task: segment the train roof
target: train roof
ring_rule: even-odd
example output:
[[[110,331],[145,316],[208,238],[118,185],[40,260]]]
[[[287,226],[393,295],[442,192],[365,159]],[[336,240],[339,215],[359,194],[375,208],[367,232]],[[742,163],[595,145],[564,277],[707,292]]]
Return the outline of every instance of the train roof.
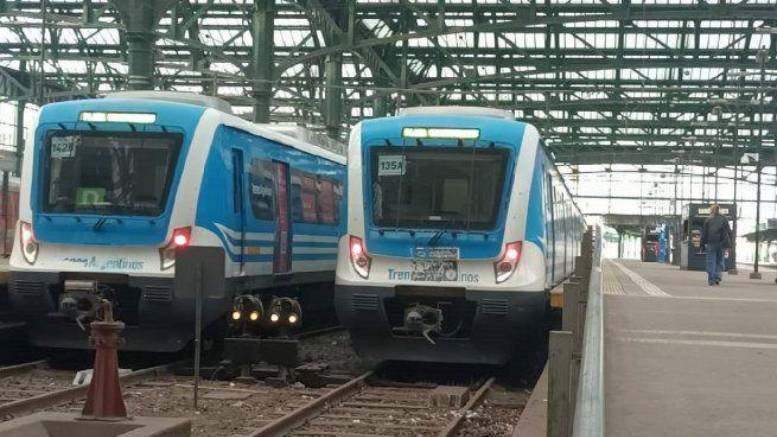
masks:
[[[386,140],[393,142],[403,140],[403,128],[434,128],[479,129],[479,142],[494,142],[515,145],[520,144],[525,132],[537,129],[529,123],[498,114],[507,111],[495,110],[488,108],[458,107],[430,107],[410,108],[400,112],[398,116],[375,118],[361,121],[361,133],[367,147]]]
[[[515,120],[514,114],[510,111],[494,108],[466,106],[420,106],[400,109],[397,115],[400,116],[474,116],[498,118],[510,120]]]
[[[241,118],[230,114],[222,113],[222,121],[224,125],[245,131],[252,134],[284,144],[304,152],[312,154],[339,164],[346,165],[348,159],[343,155],[327,149],[325,146],[315,144],[295,137],[283,132],[274,125],[252,123]]]
[[[220,99],[208,96],[201,96],[196,94],[160,91],[128,91],[109,94],[105,98],[53,103],[43,107],[58,108],[63,112],[58,112],[59,116],[67,115],[73,117],[73,121],[78,120],[78,115],[84,108],[84,104],[93,103],[101,110],[110,110],[105,105],[114,101],[120,107],[139,101],[143,102],[143,110],[153,110],[165,107],[169,109],[173,105],[195,109],[199,108],[207,112],[211,111],[221,118],[221,123],[288,146],[320,157],[339,164],[345,165],[348,159],[340,153],[345,147],[328,138],[324,140],[314,135],[303,136],[299,134],[301,127],[294,132],[290,131],[287,126],[279,126],[268,124],[257,124],[243,119],[233,114],[228,103]]]
[[[182,103],[214,109],[224,112],[228,114],[233,114],[231,104],[220,98],[192,93],[168,91],[142,90],[140,91],[125,91],[110,93],[105,95],[105,99],[143,99],[164,101],[176,103]]]
[[[269,139],[288,145],[292,147],[344,165],[347,161],[342,154],[345,146],[329,138],[317,134],[301,126],[278,125],[272,124],[260,124],[249,122],[241,118],[234,116],[231,105],[223,99],[192,93],[165,91],[125,91],[107,94],[105,98],[154,100],[193,105],[215,110],[228,115],[231,121],[239,120],[243,122],[232,126]]]

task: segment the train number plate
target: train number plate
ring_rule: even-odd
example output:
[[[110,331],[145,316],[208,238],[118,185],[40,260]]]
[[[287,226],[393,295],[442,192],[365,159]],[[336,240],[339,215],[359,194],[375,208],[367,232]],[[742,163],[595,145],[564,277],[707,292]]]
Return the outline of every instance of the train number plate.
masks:
[[[456,281],[458,278],[458,266],[456,261],[449,260],[417,259],[412,261],[413,265],[413,274],[412,279],[416,281],[430,281],[434,282],[451,281]]]
[[[417,259],[448,260],[459,260],[459,247],[415,247],[413,254],[413,258]]]

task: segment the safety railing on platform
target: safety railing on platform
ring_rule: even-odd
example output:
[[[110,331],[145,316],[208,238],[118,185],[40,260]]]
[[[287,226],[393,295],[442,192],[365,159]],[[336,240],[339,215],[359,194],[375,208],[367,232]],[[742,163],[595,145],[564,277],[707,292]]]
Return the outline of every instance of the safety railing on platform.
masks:
[[[601,228],[588,227],[581,244],[581,255],[577,257],[574,274],[564,286],[564,300],[562,314],[562,330],[550,332],[548,367],[548,437],[591,437],[604,435],[603,340],[602,298],[601,287]]]

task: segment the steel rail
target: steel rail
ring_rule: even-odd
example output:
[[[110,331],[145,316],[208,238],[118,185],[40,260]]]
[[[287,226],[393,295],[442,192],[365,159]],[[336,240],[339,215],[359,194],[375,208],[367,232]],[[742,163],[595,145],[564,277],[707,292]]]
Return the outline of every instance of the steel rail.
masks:
[[[39,368],[47,364],[47,359],[42,359],[26,363],[18,364],[5,367],[0,367],[0,377],[5,377],[23,373],[36,368]]]
[[[310,338],[334,332],[340,331],[346,329],[341,325],[333,326],[314,330],[302,332],[298,334],[297,339],[303,339]]]
[[[485,382],[463,407],[459,410],[455,417],[438,435],[438,437],[451,437],[456,434],[463,421],[466,416],[466,413],[476,406],[483,398],[495,381],[495,377],[491,377]]]
[[[82,386],[73,387],[42,394],[0,405],[0,417],[8,416],[43,408],[54,405],[58,403],[77,400],[86,396],[89,385],[80,385]],[[119,377],[120,382],[127,383],[131,383],[149,376],[167,372],[175,365],[180,364],[177,362],[134,371]]]
[[[363,374],[318,398],[269,423],[246,437],[270,437],[282,435],[311,419],[319,415],[326,408],[331,404],[343,399],[351,395],[363,387],[366,383],[366,379],[372,375],[374,371],[368,371]]]

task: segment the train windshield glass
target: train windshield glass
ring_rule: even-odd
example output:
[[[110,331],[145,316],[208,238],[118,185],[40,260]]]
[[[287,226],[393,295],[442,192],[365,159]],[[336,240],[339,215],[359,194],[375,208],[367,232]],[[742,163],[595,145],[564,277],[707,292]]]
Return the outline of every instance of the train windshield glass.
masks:
[[[50,136],[46,146],[45,185],[43,207],[44,212],[57,213],[75,213],[109,215],[158,216],[163,212],[170,187],[181,143],[181,136],[177,134],[167,134],[128,132],[97,132],[63,131]]]
[[[380,227],[407,228],[433,228],[487,230],[495,227],[503,190],[503,184],[508,152],[504,149],[460,148],[440,148],[414,149],[391,147],[374,147],[372,151],[372,172],[373,216],[374,223]]]

